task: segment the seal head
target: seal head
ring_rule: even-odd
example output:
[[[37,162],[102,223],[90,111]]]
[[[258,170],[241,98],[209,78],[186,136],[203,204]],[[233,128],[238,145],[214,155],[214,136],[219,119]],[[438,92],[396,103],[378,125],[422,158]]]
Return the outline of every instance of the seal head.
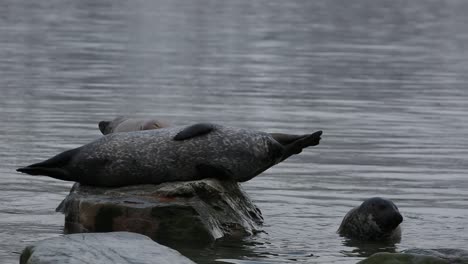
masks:
[[[112,133],[123,132],[139,131],[144,130],[158,129],[168,127],[171,125],[164,121],[152,118],[132,118],[118,117],[113,120],[109,121],[101,121],[97,124],[102,134],[105,135]]]
[[[354,239],[363,240],[378,240],[399,239],[401,236],[401,231],[399,227],[403,220],[403,218],[397,207],[392,201],[378,197],[374,197],[366,200],[359,206],[350,210],[344,218],[338,230],[338,233],[343,236]]]

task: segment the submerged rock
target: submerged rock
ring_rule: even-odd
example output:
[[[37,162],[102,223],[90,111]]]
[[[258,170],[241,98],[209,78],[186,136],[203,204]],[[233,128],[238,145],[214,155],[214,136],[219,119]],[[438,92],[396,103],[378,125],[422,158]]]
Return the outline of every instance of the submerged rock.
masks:
[[[403,251],[403,253],[410,254],[415,254],[429,256],[437,257],[441,259],[447,260],[449,263],[456,264],[468,264],[468,250],[456,249],[447,248],[431,249],[426,249],[412,248],[414,249],[410,249]]]
[[[128,231],[143,234],[160,242],[183,241],[189,241],[194,240],[208,242],[224,237],[238,237],[253,234],[259,230],[263,220],[260,211],[251,201],[236,182],[220,181],[213,179],[206,179],[197,181],[164,183],[159,185],[139,185],[116,188],[108,188],[87,186],[75,184],[69,194],[56,210],[65,213],[65,233]]]
[[[464,250],[456,249],[449,249],[445,248],[439,249],[415,249],[406,250],[401,253],[389,253],[383,252],[374,254],[368,258],[364,260],[359,262],[359,264],[468,264],[468,251]]]
[[[66,263],[81,264],[97,263],[102,264],[151,264],[155,263],[162,264],[195,264],[177,251],[161,245],[142,235],[126,232],[114,232],[110,233],[98,233],[76,234],[62,236],[43,240],[25,248],[22,253],[20,259],[20,264],[62,264]]]
[[[374,254],[368,258],[357,263],[360,264],[448,264],[450,263],[442,259],[436,257],[420,255],[416,254],[394,253],[381,252]]]

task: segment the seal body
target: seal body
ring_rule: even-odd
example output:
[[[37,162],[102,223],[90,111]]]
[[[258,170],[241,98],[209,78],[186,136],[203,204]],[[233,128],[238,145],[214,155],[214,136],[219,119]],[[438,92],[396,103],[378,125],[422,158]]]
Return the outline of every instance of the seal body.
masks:
[[[174,127],[152,130],[110,134],[78,148],[64,152],[46,161],[18,169],[18,171],[34,175],[44,175],[59,179],[79,182],[83,184],[99,186],[122,186],[138,184],[158,184],[163,182],[196,180],[204,178],[215,178],[231,180],[241,182],[249,180],[267,169],[292,155],[300,153],[303,148],[319,144],[321,131],[309,135],[297,136],[296,140],[284,145],[275,140],[270,134],[256,131],[211,124],[197,124],[186,127]]]
[[[342,222],[338,230],[338,234],[352,239],[373,241],[386,240],[399,240],[401,237],[401,230],[399,225],[403,220],[403,218],[395,204],[392,201],[378,197],[374,197],[366,200],[359,206],[354,208],[347,213]]]
[[[132,118],[118,117],[111,121],[100,121],[98,126],[102,134],[106,135],[111,133],[136,131],[145,130],[158,129],[168,127],[171,125],[169,123],[164,121],[152,118]]]

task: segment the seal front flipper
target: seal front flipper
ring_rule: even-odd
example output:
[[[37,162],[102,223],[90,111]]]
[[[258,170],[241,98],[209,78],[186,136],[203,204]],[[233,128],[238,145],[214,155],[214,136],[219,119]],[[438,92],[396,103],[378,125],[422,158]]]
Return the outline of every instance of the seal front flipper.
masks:
[[[69,150],[61,153],[45,161],[38,163],[33,164],[22,168],[18,168],[17,171],[20,172],[32,175],[43,175],[62,180],[75,181],[69,173],[65,168],[72,158],[74,156],[79,152],[79,148]]]
[[[197,177],[198,179],[211,178],[215,178],[221,180],[228,180],[232,179],[232,174],[229,170],[225,169],[225,168],[207,164],[198,164],[197,166],[196,164],[197,173]]]
[[[207,134],[211,132],[216,128],[213,124],[201,123],[197,123],[199,124],[192,125],[185,128],[177,134],[174,138],[175,141],[180,141],[189,139]]]

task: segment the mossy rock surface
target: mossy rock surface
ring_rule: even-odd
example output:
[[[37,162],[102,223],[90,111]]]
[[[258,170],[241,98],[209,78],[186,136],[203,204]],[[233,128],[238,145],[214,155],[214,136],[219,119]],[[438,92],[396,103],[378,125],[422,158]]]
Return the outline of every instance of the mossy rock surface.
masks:
[[[187,241],[210,242],[223,237],[239,237],[253,234],[260,231],[263,220],[260,210],[256,207],[242,190],[237,182],[221,181],[213,179],[205,179],[197,181],[165,183],[158,185],[139,185],[116,188],[104,188],[75,184],[69,194],[56,210],[65,213],[65,233],[127,231],[143,234],[161,243],[168,243],[179,240]]]
[[[381,253],[377,253],[362,261],[358,262],[360,264],[448,264],[450,263],[440,258],[429,256],[419,255],[415,254],[397,253],[389,253],[383,252]]]
[[[359,262],[359,264],[468,264],[468,251],[465,250],[444,248],[440,249],[419,249],[416,248],[412,249],[406,250],[401,253],[389,253],[383,252],[374,254],[368,258],[364,260]]]

